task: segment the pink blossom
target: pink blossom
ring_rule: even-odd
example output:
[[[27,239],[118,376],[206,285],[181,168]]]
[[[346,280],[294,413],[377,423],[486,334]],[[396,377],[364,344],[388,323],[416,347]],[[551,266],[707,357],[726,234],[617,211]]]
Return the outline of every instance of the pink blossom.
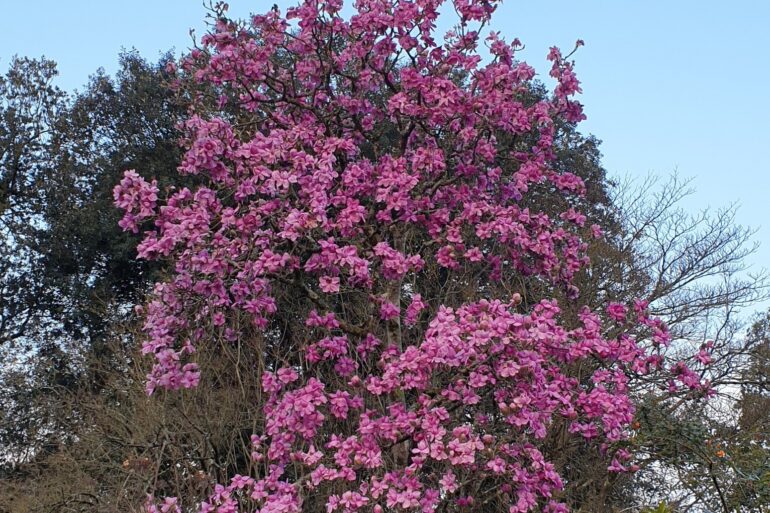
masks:
[[[380,306],[380,318],[384,320],[388,320],[396,318],[400,315],[400,311],[398,307],[392,303],[388,301],[383,299]]]
[[[323,276],[319,279],[319,284],[322,291],[326,293],[335,293],[339,292],[340,288],[340,281],[339,277]]]
[[[611,318],[617,321],[622,322],[626,320],[627,309],[624,305],[616,303],[611,303],[607,308],[607,312]]]

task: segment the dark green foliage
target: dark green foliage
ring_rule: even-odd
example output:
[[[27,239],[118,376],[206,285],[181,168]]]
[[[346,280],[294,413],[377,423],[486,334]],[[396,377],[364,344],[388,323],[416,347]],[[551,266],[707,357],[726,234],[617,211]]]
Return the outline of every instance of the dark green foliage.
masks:
[[[117,224],[119,217],[113,206],[112,189],[126,169],[135,169],[167,186],[177,179],[176,166],[180,157],[175,126],[181,113],[172,93],[165,87],[165,62],[149,64],[135,53],[123,53],[120,58],[120,70],[114,80],[100,72],[92,78],[86,90],[73,100],[65,116],[59,120],[51,158],[55,170],[45,185],[46,203],[43,213],[47,228],[39,240],[39,248],[46,265],[47,293],[56,299],[57,317],[68,335],[91,340],[104,336],[110,323],[125,316],[126,310],[145,290],[155,269],[135,259],[137,238],[122,232]]]
[[[8,461],[27,461],[51,444],[49,437],[62,444],[70,434],[61,424],[67,421],[70,431],[78,420],[76,411],[60,417],[58,407],[74,394],[98,394],[112,373],[125,372],[125,359],[114,358],[114,328],[130,316],[131,308],[146,291],[159,267],[135,260],[138,238],[126,234],[116,225],[119,217],[113,205],[112,189],[126,169],[134,168],[168,186],[179,180],[175,169],[180,157],[175,126],[182,110],[166,86],[165,59],[152,65],[133,52],[120,55],[120,70],[113,79],[99,71],[84,90],[68,99],[49,84],[57,72],[51,61],[16,60],[1,85],[0,188],[2,192],[0,259],[0,350],[7,364],[0,369],[0,445],[6,448]]]
[[[34,249],[42,224],[40,213],[44,200],[41,189],[48,167],[49,146],[54,123],[64,105],[64,94],[51,84],[57,72],[53,61],[16,58],[11,63],[8,72],[0,78],[0,347],[27,339],[29,331],[42,328],[45,320],[43,313],[47,306],[40,294],[44,286],[38,279],[43,263]]]

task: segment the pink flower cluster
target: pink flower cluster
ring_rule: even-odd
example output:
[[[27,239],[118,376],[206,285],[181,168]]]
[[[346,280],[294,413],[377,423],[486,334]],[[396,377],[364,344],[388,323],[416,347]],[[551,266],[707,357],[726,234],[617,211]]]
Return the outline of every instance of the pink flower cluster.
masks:
[[[138,234],[138,223],[154,215],[158,197],[158,189],[156,179],[149,183],[140,176],[133,170],[129,170],[124,173],[124,177],[114,189],[114,195],[115,205],[125,211],[124,216],[119,222],[121,228]]]

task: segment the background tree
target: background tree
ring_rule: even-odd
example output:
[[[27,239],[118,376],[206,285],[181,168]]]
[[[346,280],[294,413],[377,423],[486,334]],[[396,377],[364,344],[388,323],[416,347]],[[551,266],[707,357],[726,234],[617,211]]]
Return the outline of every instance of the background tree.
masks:
[[[17,154],[14,173],[6,163],[3,176],[16,176],[9,205],[2,215],[7,230],[0,265],[4,267],[3,324],[5,341],[23,340],[21,347],[2,347],[6,363],[2,370],[0,437],[10,464],[33,460],[43,447],[57,447],[76,436],[82,413],[71,409],[84,400],[82,388],[99,395],[110,373],[124,373],[124,354],[114,355],[115,327],[129,316],[131,306],[145,294],[156,267],[134,260],[136,242],[117,227],[118,216],[112,204],[112,186],[127,165],[140,165],[166,182],[174,179],[179,152],[175,124],[180,111],[173,93],[164,86],[166,57],[157,64],[149,64],[133,52],[120,56],[120,70],[114,80],[99,72],[84,91],[68,99],[49,84],[56,72],[53,62],[15,61],[9,74],[8,99],[5,115],[8,138],[3,144],[4,156]],[[21,141],[21,120],[26,120],[24,136],[33,143]]]
[[[135,240],[124,235],[116,225],[118,217],[112,208],[112,186],[126,168],[140,166],[166,186],[178,181],[176,169],[180,155],[176,125],[183,110],[176,101],[175,96],[165,85],[168,56],[151,65],[134,52],[120,54],[119,69],[114,80],[100,72],[93,76],[86,90],[74,98],[65,115],[60,118],[45,189],[46,201],[43,213],[47,228],[38,241],[39,249],[44,256],[47,272],[44,277],[47,295],[60,299],[57,314],[70,336],[95,343],[115,321],[125,319],[126,307],[134,304],[144,294],[154,267],[131,257],[135,250]]]
[[[635,186],[629,183],[620,186],[612,202],[618,210],[623,226],[619,250],[635,255],[632,266],[619,271],[621,275],[642,276],[643,296],[650,298],[652,310],[665,318],[677,341],[668,349],[672,360],[686,360],[686,352],[711,363],[704,375],[711,382],[717,397],[706,402],[692,403],[662,392],[666,383],[642,384],[637,387],[639,408],[636,444],[645,457],[640,464],[642,469],[625,489],[631,496],[653,497],[670,502],[682,511],[733,511],[735,507],[723,497],[725,484],[715,477],[716,470],[724,461],[718,440],[730,438],[732,409],[738,400],[737,385],[742,381],[748,359],[755,345],[754,337],[746,335],[745,308],[767,297],[767,278],[765,272],[749,273],[744,260],[757,248],[751,241],[753,231],[736,224],[732,207],[716,211],[688,212],[679,205],[692,191],[687,182],[674,175],[667,182],[659,183],[653,178],[644,179]]]
[[[42,198],[40,192],[42,175],[53,123],[64,101],[64,94],[52,85],[56,70],[53,61],[14,58],[5,76],[0,77],[0,348],[8,347],[9,343],[23,341],[29,329],[41,329],[46,317],[40,314],[46,309],[40,297],[40,284],[36,277],[42,270],[40,259],[31,244],[41,226],[39,215]]]

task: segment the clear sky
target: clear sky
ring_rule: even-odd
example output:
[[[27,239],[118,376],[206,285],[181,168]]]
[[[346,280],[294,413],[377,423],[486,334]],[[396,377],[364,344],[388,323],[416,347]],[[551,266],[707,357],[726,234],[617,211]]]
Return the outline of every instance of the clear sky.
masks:
[[[685,205],[691,209],[724,206],[732,202],[740,203],[739,223],[758,228],[757,238],[763,246],[751,260],[754,268],[770,267],[770,220],[767,216],[770,190],[770,62],[770,1],[762,0],[604,0],[509,0],[498,10],[494,27],[510,39],[517,36],[527,47],[520,55],[544,75],[547,69],[545,56],[551,44],[570,49],[578,37],[587,43],[576,55],[576,70],[585,90],[582,98],[588,117],[582,128],[603,140],[604,166],[615,176],[644,176],[650,172],[665,176],[675,170],[685,177],[693,177],[697,191]],[[113,72],[120,49],[134,47],[151,60],[173,46],[178,52],[190,46],[189,28],[203,34],[204,7],[198,0],[28,0],[22,1],[0,0],[0,69],[5,69],[12,55],[43,56],[57,60],[61,75],[57,85],[68,90],[81,87],[99,66]],[[274,1],[230,0],[231,14],[237,17],[268,9]]]

